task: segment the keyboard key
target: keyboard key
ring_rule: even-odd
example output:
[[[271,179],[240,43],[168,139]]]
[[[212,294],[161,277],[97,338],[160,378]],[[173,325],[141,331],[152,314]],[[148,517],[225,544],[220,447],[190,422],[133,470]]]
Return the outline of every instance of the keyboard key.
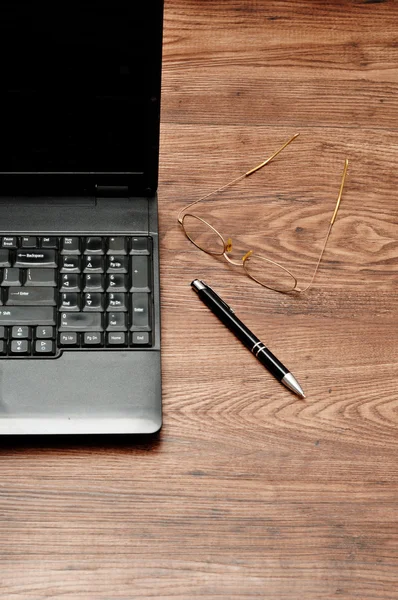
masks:
[[[60,280],[61,284],[60,291],[63,292],[76,292],[80,291],[80,286],[81,282],[80,275],[76,274],[61,274],[61,278]]]
[[[131,330],[135,330],[136,327],[139,330],[143,329],[146,330],[150,330],[149,307],[149,294],[145,293],[132,293],[131,296],[131,301],[132,323]]]
[[[106,331],[127,331],[126,320],[126,314],[122,312],[115,312],[113,313],[108,313],[106,317]]]
[[[150,343],[150,335],[148,332],[142,331],[144,332],[140,332],[136,331],[138,332],[133,332],[131,335],[131,342],[133,346],[148,346]]]
[[[7,345],[5,341],[4,340],[0,340],[0,355],[2,356],[6,355],[7,351]]]
[[[80,273],[80,260],[79,256],[71,255],[70,256],[66,255],[61,257],[61,265],[60,263],[61,269],[60,273]]]
[[[15,339],[17,338],[30,339],[31,337],[31,328],[26,326],[13,326],[11,332],[11,337]]]
[[[83,300],[83,311],[102,312],[104,309],[104,298],[103,294],[97,293],[85,293]]]
[[[142,236],[138,236],[136,237],[132,237],[131,240],[131,247],[130,254],[140,253],[149,254],[149,238],[147,237]]]
[[[28,340],[22,339],[24,340],[13,340],[11,343],[10,350],[11,348],[11,354],[18,354],[25,355],[30,354],[30,343]]]
[[[107,306],[106,310],[112,312],[112,311],[123,312],[127,312],[128,308],[126,302],[126,294],[122,293],[108,293],[107,296]]]
[[[71,311],[75,312],[80,311],[80,294],[75,293],[71,293],[62,293],[60,297],[61,301],[60,307],[60,311]]]
[[[21,270],[16,268],[5,268],[3,274],[3,279],[1,285],[4,286],[21,286],[23,281],[22,274]]]
[[[83,269],[84,273],[104,273],[104,262],[101,256],[93,256],[85,256],[83,262]]]
[[[112,237],[108,238],[108,247],[107,254],[123,255],[127,254],[127,238],[119,236],[120,237]]]
[[[131,291],[134,291],[136,289],[141,289],[149,291],[149,257],[144,255],[142,256],[131,256],[132,270],[132,287]]]
[[[6,331],[4,326],[1,326],[0,329],[0,339],[4,339],[6,336]]]
[[[17,247],[17,237],[13,236],[4,236],[2,239],[2,247],[5,248],[16,249]]]
[[[102,344],[102,334],[99,332],[93,332],[91,333],[84,333],[83,340],[83,345],[86,346],[101,346]]]
[[[67,333],[61,333],[59,337],[59,343],[61,346],[65,346],[74,347],[78,346],[78,336],[77,332],[71,332]]]
[[[54,328],[52,327],[37,327],[36,330],[36,338],[39,339],[50,339],[54,337]]]
[[[10,256],[9,250],[5,249],[0,249],[0,267],[11,267]]]
[[[60,314],[60,324],[59,329],[61,332],[68,331],[85,331],[90,332],[103,331],[102,320],[102,313],[79,312],[73,313],[69,313],[65,312]]]
[[[80,241],[78,237],[64,237],[61,241],[61,254],[64,255],[68,254],[69,255],[77,255],[81,254],[80,249]]]
[[[57,285],[56,282],[57,273],[55,269],[45,269],[37,268],[39,269],[32,268],[34,269],[28,269],[27,272],[25,285],[26,287],[33,286],[54,287]]]
[[[24,248],[37,248],[38,246],[38,241],[36,237],[28,236],[23,236],[21,239],[21,247]]]
[[[121,256],[111,255],[107,257],[107,273],[128,273],[128,258],[125,256]]]
[[[126,345],[126,333],[122,332],[113,332],[107,334],[107,346],[117,346],[121,347]]]
[[[10,287],[6,292],[6,297],[5,306],[56,306],[56,297],[57,291],[51,287]]]
[[[28,268],[34,266],[40,268],[57,268],[56,257],[56,253],[54,250],[40,249],[38,250],[18,250],[16,254],[16,261],[14,264],[15,267]]]
[[[100,274],[85,274],[84,277],[84,283],[83,292],[104,292],[103,276]]]
[[[104,253],[104,245],[103,241],[101,237],[89,237],[87,238],[86,239],[84,255],[85,254],[91,255],[89,254],[103,255]]]
[[[54,249],[58,249],[58,241],[56,237],[43,237],[41,240],[41,247],[43,248]]]
[[[28,325],[48,325],[52,326],[56,324],[55,317],[55,309],[52,307],[26,307],[19,306],[15,307],[0,308],[0,326],[10,326],[17,325],[21,326]]]
[[[35,342],[34,349],[35,354],[48,355],[54,354],[55,352],[55,345],[53,341],[53,340],[48,339],[44,339],[42,340],[38,340]]]
[[[111,274],[107,276],[107,292],[127,292],[127,276],[123,274]]]

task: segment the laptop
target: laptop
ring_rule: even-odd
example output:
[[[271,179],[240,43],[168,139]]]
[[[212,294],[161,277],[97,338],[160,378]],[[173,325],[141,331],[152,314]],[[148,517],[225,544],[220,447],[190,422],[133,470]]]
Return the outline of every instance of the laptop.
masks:
[[[151,434],[161,428],[160,321],[157,198],[163,0],[87,2],[52,3],[12,0],[0,4],[0,95],[1,117],[0,156],[0,435],[119,434]]]

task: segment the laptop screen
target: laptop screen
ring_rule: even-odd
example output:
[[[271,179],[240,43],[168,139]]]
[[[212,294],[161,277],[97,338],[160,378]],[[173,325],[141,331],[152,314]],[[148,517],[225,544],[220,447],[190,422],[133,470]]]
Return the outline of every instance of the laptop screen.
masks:
[[[102,2],[43,2],[12,0],[0,3],[0,102],[2,118],[0,153],[0,173],[106,173],[141,174],[148,168],[148,128],[154,133],[152,120],[157,116],[148,107],[160,76],[160,56],[161,48],[154,24],[156,16],[161,22],[161,2],[157,0],[136,1],[106,0]]]

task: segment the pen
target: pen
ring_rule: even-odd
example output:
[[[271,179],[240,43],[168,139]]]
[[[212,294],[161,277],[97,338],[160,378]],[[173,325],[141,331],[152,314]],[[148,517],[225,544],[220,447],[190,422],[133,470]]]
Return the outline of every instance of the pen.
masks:
[[[217,294],[211,287],[201,280],[196,279],[190,284],[206,305],[220,320],[256,357],[276,379],[296,394],[301,398],[305,398],[305,395],[301,387],[293,375],[289,371],[272,353],[236,316],[234,312]]]

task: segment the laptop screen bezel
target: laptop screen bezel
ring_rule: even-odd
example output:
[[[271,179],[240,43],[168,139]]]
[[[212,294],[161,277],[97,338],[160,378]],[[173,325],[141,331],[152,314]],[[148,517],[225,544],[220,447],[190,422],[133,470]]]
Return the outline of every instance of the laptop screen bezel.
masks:
[[[146,126],[143,147],[143,170],[134,172],[69,172],[65,171],[59,172],[36,171],[32,172],[0,172],[0,196],[72,195],[95,195],[100,194],[102,190],[108,190],[112,196],[112,189],[131,196],[145,195],[149,196],[156,193],[158,182],[159,144],[160,128],[160,108],[162,53],[163,13],[164,0],[151,0],[151,14],[150,37],[147,48],[147,59],[152,68],[148,70],[145,84],[146,88],[143,92],[145,99],[145,122]]]

